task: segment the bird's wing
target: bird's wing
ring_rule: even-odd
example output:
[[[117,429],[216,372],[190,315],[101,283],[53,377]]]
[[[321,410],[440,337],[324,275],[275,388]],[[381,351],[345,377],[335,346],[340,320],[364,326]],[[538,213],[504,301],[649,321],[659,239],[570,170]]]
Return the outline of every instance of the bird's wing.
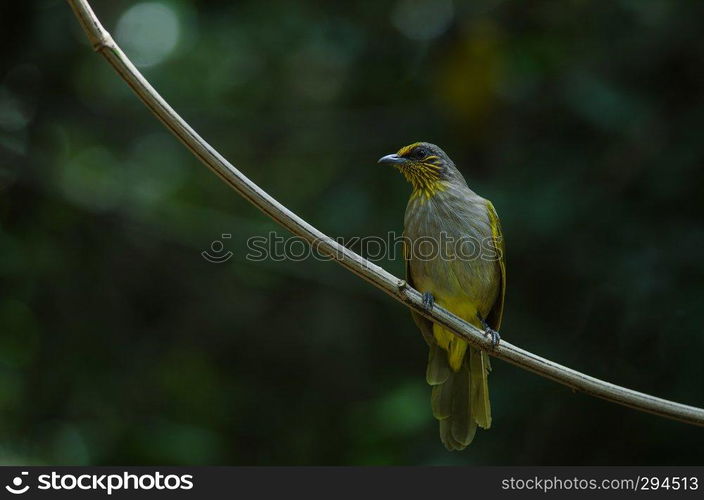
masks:
[[[431,346],[435,344],[433,333],[433,326],[432,322],[421,315],[412,310],[411,309],[411,314],[414,321],[421,332],[426,342]],[[412,278],[407,240],[404,237],[404,247],[405,269],[406,281],[411,287],[416,288]]]
[[[493,238],[494,246],[499,255],[497,261],[499,268],[501,281],[497,298],[486,319],[487,322],[493,329],[498,331],[501,325],[503,313],[506,283],[505,248],[504,240],[499,218],[493,204],[487,200],[487,210]]]

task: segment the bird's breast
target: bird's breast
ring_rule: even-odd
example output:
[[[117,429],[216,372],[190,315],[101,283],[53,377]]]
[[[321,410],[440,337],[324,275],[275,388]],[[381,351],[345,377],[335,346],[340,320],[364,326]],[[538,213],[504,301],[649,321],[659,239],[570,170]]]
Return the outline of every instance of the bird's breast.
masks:
[[[404,225],[410,276],[413,283],[420,291],[432,293],[439,304],[448,307],[461,316],[466,316],[458,310],[458,303],[467,303],[469,308],[474,308],[483,315],[487,314],[498,293],[499,274],[496,261],[488,257],[488,251],[493,249],[493,236],[487,210],[486,200],[469,191],[449,189],[427,200],[411,199],[407,207]]]

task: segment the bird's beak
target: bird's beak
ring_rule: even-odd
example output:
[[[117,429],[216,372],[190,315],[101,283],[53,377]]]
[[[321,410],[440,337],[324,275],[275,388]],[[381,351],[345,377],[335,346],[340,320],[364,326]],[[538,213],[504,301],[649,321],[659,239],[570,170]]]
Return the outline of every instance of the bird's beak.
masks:
[[[395,165],[405,163],[407,160],[397,154],[390,154],[385,156],[384,156],[378,160],[378,163],[381,164]]]

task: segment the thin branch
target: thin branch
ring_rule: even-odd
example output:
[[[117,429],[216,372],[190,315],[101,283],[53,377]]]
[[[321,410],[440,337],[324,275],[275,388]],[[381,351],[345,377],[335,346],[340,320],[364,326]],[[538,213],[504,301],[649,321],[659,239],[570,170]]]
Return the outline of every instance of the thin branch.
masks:
[[[86,0],[67,0],[87,35],[94,49],[103,56],[152,112],[196,157],[243,197],[286,229],[310,242],[322,253],[332,257],[341,265],[410,308],[446,328],[458,336],[498,358],[579,391],[638,410],[695,425],[704,426],[704,409],[681,404],[605,382],[538,356],[503,340],[494,350],[483,332],[437,305],[429,312],[423,308],[421,294],[401,280],[325,235],[277,201],[247,178],[195,132],[169,105],[155,90],[130,61],[103,27]]]

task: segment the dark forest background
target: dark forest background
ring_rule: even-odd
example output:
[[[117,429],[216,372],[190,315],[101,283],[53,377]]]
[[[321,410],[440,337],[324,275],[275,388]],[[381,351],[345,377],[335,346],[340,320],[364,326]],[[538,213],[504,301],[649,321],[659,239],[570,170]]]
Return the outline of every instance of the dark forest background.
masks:
[[[150,114],[91,48],[63,0],[3,2],[0,12],[0,463],[20,464],[703,464],[704,430],[605,403],[495,360],[491,379],[494,422],[464,453],[447,453],[440,443],[424,377],[427,348],[404,307],[331,262],[247,261],[247,238],[285,233],[198,163]],[[451,155],[475,191],[493,201],[503,221],[508,256],[508,287],[503,337],[523,348],[606,380],[684,403],[704,406],[704,131],[704,3],[695,0],[539,1],[483,1],[417,0],[338,2],[92,1],[99,17],[152,83],[198,131],[255,182],[327,234],[348,238],[400,231],[409,188],[399,173],[375,164],[378,158],[418,139],[438,143]],[[398,257],[378,262],[399,276],[404,272]],[[232,257],[220,265],[206,261],[202,251]]]

